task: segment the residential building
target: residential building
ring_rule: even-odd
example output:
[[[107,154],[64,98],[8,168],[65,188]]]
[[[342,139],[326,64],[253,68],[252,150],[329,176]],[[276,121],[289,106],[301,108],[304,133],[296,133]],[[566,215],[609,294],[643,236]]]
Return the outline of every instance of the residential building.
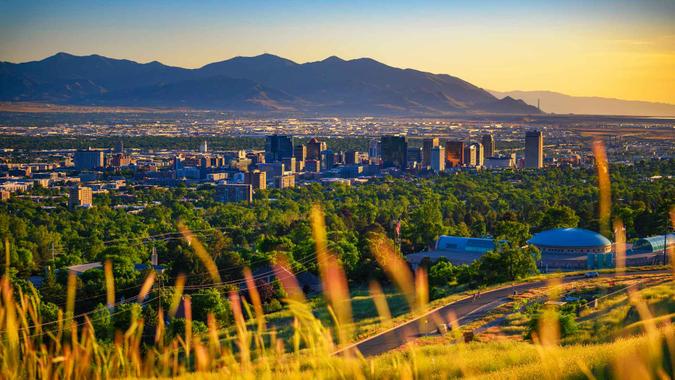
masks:
[[[83,187],[75,186],[71,188],[69,195],[69,208],[73,209],[77,207],[91,207],[93,204],[93,194],[92,189],[88,187]]]

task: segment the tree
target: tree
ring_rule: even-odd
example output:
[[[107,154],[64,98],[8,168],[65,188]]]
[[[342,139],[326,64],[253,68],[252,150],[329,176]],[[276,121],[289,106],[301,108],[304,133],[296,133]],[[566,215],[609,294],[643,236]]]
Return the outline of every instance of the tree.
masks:
[[[531,236],[529,232],[529,225],[515,221],[509,221],[500,221],[496,223],[495,230],[495,239],[499,241],[504,240],[518,246],[523,246],[525,243]]]
[[[545,230],[557,228],[572,228],[577,227],[580,219],[576,214],[574,210],[566,206],[559,206],[557,207],[551,207],[546,210],[540,225],[540,230]]]
[[[493,251],[491,251],[482,256],[477,260],[478,266],[478,271],[482,284],[492,284],[520,279],[528,276],[537,273],[536,261],[540,258],[539,252],[536,248],[529,246],[524,248],[511,244],[501,244]]]
[[[444,286],[451,282],[454,282],[456,279],[456,271],[454,266],[446,259],[443,258],[430,267],[428,274],[429,284],[432,286]]]
[[[192,295],[192,307],[193,319],[207,322],[207,316],[211,312],[222,325],[228,324],[231,320],[232,316],[229,304],[222,296],[220,292],[216,289],[202,289]]]

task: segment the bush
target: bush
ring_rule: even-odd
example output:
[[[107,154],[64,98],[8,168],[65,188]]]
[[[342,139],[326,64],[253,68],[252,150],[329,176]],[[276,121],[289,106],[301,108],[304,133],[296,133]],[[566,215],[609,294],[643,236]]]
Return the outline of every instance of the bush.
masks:
[[[272,300],[264,305],[264,309],[265,313],[270,313],[282,310],[283,308],[280,302],[276,299],[272,299]]]

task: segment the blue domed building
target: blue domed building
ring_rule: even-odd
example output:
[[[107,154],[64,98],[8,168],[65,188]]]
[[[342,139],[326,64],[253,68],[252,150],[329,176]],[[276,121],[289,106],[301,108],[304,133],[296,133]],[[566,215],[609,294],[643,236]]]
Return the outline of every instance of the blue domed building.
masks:
[[[541,261],[538,263],[541,268],[547,269],[585,269],[589,266],[589,259],[596,261],[604,257],[607,260],[600,260],[604,265],[599,266],[611,265],[613,259],[612,254],[612,244],[610,240],[598,233],[589,230],[578,228],[557,228],[535,234],[527,243],[537,247],[541,252]]]
[[[571,255],[577,255],[605,253],[610,253],[612,249],[612,242],[600,234],[589,230],[578,228],[559,228],[541,232],[534,235],[528,242],[528,243],[538,247],[542,254]]]

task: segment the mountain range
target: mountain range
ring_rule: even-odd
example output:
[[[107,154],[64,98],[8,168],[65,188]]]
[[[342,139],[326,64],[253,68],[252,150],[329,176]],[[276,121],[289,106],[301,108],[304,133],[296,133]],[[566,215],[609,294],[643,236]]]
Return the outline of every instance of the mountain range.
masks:
[[[507,92],[489,91],[497,97],[509,97],[522,100],[528,104],[535,106],[539,105],[544,112],[560,114],[611,115],[650,116],[666,116],[670,117],[675,116],[675,104],[641,101],[636,101],[617,99],[613,98],[572,96],[560,93],[549,91],[511,91]]]
[[[21,102],[42,102],[77,105],[163,107],[184,107],[233,111],[302,113],[312,115],[440,115],[463,114],[540,114],[537,108],[508,96],[499,98],[485,90],[453,76],[392,67],[368,58],[345,60],[334,56],[320,61],[300,64],[284,58],[268,54],[251,57],[238,57],[209,64],[197,69],[189,69],[164,65],[155,61],[143,64],[128,60],[114,59],[98,55],[78,56],[65,53],[59,53],[42,60],[23,63],[0,62],[0,101]]]

